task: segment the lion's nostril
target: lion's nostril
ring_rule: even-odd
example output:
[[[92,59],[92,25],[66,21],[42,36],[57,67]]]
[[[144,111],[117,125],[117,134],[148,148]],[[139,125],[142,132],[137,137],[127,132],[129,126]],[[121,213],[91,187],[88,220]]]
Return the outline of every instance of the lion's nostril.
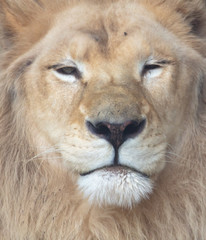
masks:
[[[108,126],[103,123],[98,123],[100,124],[97,124],[96,128],[99,134],[106,136],[109,136],[111,133],[108,127],[106,127]]]
[[[119,148],[121,144],[129,138],[135,137],[136,136],[141,133],[145,126],[146,120],[144,119],[140,121],[128,121],[122,124],[118,124],[105,122],[100,122],[96,124],[91,123],[93,122],[87,121],[86,124],[88,128],[91,133],[96,135],[107,140],[108,141],[117,149]]]
[[[101,137],[108,138],[110,138],[108,137],[112,134],[111,133],[108,127],[106,126],[108,125],[103,122],[101,122],[97,124],[92,124],[91,122],[87,121],[87,123],[86,123],[88,128],[93,134],[98,135]]]
[[[146,122],[146,120],[144,119],[140,121],[133,121],[127,122],[127,124],[125,128],[124,129],[123,133],[123,137],[125,140],[129,138],[134,137],[141,133],[145,126]]]

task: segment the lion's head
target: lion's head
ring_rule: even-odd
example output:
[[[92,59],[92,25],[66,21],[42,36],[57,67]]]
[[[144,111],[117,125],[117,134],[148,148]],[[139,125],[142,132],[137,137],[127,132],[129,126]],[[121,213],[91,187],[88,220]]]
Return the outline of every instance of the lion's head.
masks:
[[[67,171],[72,175],[80,190],[92,203],[104,205],[131,206],[149,195],[157,178],[165,166],[169,149],[175,148],[184,130],[185,123],[196,116],[199,105],[202,101],[203,75],[203,51],[200,47],[200,40],[195,38],[192,28],[175,9],[176,5],[171,3],[165,3],[163,7],[156,1],[148,5],[147,1],[119,1],[111,2],[85,1],[59,6],[58,12],[54,6],[47,6],[48,14],[41,14],[43,10],[42,4],[30,3],[37,9],[33,17],[21,16],[19,23],[15,20],[19,13],[13,14],[15,9],[23,7],[20,0],[19,6],[11,7],[8,11],[7,0],[3,3],[7,23],[1,27],[7,32],[7,42],[4,46],[6,57],[3,75],[12,73],[13,78],[8,85],[10,97],[11,108],[20,110],[16,106],[20,104],[25,126],[27,126],[27,135],[36,152],[35,159],[49,156],[47,160],[52,168],[59,168],[63,171]],[[32,15],[31,10],[27,13]]]

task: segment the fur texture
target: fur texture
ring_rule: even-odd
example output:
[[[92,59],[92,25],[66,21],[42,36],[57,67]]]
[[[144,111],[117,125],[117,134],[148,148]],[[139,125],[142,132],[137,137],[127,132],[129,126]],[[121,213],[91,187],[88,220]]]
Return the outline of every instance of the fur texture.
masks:
[[[166,240],[204,240],[206,236],[206,76],[205,68],[206,46],[206,8],[204,2],[197,0],[192,1],[182,0],[167,1],[153,0],[142,1],[134,0],[97,1],[93,0],[80,1],[18,0],[0,0],[0,36],[1,40],[0,73],[0,240],[7,240],[57,240]],[[78,174],[102,167],[101,160],[108,166],[114,157],[114,150],[106,141],[90,135],[84,124],[88,116],[93,120],[99,110],[98,117],[120,121],[125,119],[125,114],[132,118],[140,115],[139,110],[147,117],[148,125],[142,135],[124,143],[119,151],[120,161],[132,168],[137,167],[154,180],[154,189],[148,199],[140,199],[131,191],[118,192],[123,199],[118,206],[117,197],[103,205],[101,202],[108,201],[99,189],[107,190],[109,182],[104,182],[99,173],[94,173],[98,180],[92,183]],[[133,81],[138,81],[140,77],[130,75],[131,69],[130,64],[138,59],[147,51],[151,52],[151,46],[154,56],[157,50],[173,62],[162,72],[147,72],[143,85]],[[71,58],[76,60],[80,70],[89,72],[80,84],[83,90],[73,78],[64,78],[56,81],[57,75],[45,71],[55,64],[57,60],[69,52],[67,43],[76,33],[77,27],[81,33],[69,44]],[[142,41],[139,48],[135,50],[136,39],[131,38],[127,46],[123,44],[122,38],[129,37],[136,32],[139,37],[137,41]],[[127,208],[128,202],[124,199],[129,196],[138,198],[132,208]],[[143,181],[143,195],[150,192],[151,184]],[[95,199],[92,205],[79,189],[77,181],[89,197]],[[109,190],[112,197],[115,180],[121,181],[121,175],[115,176]],[[139,157],[145,161],[137,163],[133,160]],[[84,35],[88,30],[92,40]],[[136,50],[138,58],[131,58]],[[160,42],[159,34],[164,37],[164,41]],[[72,36],[67,36],[67,26]],[[136,27],[136,12],[139,21]],[[98,84],[93,79],[102,79]],[[159,46],[152,44],[159,40]],[[106,92],[99,91],[106,86]],[[88,186],[95,185],[88,192]],[[150,163],[148,159],[154,161],[154,166]],[[126,76],[130,84],[125,83]],[[135,25],[135,30],[128,27]],[[121,85],[116,83],[121,78]],[[69,131],[62,133],[69,126]],[[82,21],[82,26],[77,25]]]

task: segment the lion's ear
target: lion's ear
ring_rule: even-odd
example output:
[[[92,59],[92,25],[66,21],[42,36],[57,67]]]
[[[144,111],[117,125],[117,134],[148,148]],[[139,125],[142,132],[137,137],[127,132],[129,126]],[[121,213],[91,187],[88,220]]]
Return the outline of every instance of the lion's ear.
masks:
[[[201,37],[206,37],[206,4],[205,0],[177,0],[173,3],[176,4],[176,11],[180,13],[188,24],[189,24],[191,28],[191,32]]]
[[[35,0],[0,0],[0,37],[1,43],[4,47],[8,47],[12,44],[21,36],[24,31],[24,30],[29,24],[34,16],[35,9],[37,9],[37,1]]]

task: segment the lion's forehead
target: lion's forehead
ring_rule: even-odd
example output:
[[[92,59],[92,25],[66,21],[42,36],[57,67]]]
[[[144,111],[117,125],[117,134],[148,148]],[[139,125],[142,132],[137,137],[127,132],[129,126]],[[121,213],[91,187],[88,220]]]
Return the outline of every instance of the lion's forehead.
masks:
[[[145,8],[137,3],[135,3],[133,7],[119,7],[117,4],[107,9],[91,6],[87,7],[87,11],[84,4],[82,7],[87,14],[83,14],[81,10],[81,6],[66,10],[61,16],[57,15],[50,33],[48,35],[46,42],[48,46],[48,40],[52,41],[52,47],[63,55],[70,54],[74,59],[91,63],[97,67],[101,62],[101,64],[113,61],[114,65],[117,59],[119,67],[122,61],[122,68],[129,61],[134,62],[134,58],[146,58],[156,51],[159,55],[162,51],[166,55],[171,55],[174,35],[165,30],[163,26],[155,20],[151,13]],[[170,45],[166,44],[167,41],[171,41]],[[47,52],[51,53],[50,48]]]

